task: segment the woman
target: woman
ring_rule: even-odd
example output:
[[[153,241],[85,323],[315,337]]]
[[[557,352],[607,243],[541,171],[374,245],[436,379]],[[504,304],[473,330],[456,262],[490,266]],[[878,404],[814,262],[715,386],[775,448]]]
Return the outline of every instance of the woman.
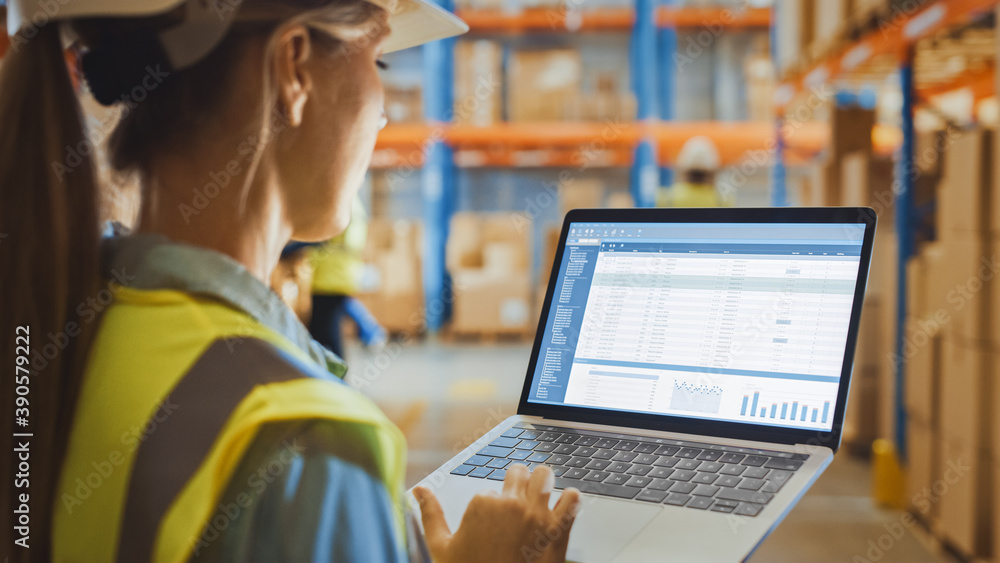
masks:
[[[460,32],[445,16],[414,0],[401,6],[358,0],[157,0],[77,0],[65,3],[19,0],[11,11],[15,35],[0,76],[0,121],[8,129],[0,145],[2,287],[4,335],[30,331],[30,345],[20,352],[4,348],[3,365],[31,363],[29,428],[10,427],[2,439],[27,430],[31,441],[31,549],[14,551],[14,560],[99,561],[257,560],[262,561],[398,561],[425,558],[424,542],[408,519],[402,481],[404,445],[400,434],[371,403],[339,381],[347,367],[317,344],[265,284],[287,240],[326,240],[345,228],[383,116],[383,94],[377,69],[381,52]],[[543,537],[555,537],[536,561],[562,561],[580,496],[568,489],[550,511],[551,471],[509,470],[502,494],[482,494],[473,500],[453,535],[431,490],[417,490],[427,548],[435,561],[522,560],[521,548]],[[99,250],[94,168],[62,50],[58,21],[83,48],[82,75],[98,102],[124,108],[109,145],[112,168],[139,175],[145,196],[136,235],[111,239]],[[5,508],[27,491],[5,488]]]

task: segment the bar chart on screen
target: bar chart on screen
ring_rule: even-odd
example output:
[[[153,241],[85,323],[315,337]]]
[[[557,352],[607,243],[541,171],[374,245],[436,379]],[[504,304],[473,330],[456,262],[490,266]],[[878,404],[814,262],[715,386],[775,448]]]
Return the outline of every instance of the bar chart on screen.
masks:
[[[832,414],[831,400],[827,397],[806,393],[765,391],[753,389],[748,389],[743,392],[740,412],[740,416],[749,419],[764,419],[760,422],[784,421],[806,425],[813,424],[827,424]]]

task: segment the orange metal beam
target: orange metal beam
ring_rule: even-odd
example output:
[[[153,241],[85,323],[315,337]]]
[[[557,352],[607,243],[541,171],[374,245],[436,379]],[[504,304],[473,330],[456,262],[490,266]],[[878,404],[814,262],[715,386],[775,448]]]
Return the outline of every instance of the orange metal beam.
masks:
[[[975,100],[978,101],[992,96],[996,93],[995,80],[995,66],[992,64],[985,68],[975,71],[967,71],[958,75],[950,84],[936,84],[919,87],[918,92],[919,96],[924,99],[931,97],[966,88],[971,89]]]
[[[881,55],[891,54],[901,61],[910,45],[943,29],[966,23],[991,10],[998,4],[998,0],[937,0],[927,4],[912,14],[897,12],[879,29],[868,34],[859,42],[814,65],[783,83],[776,93],[777,106],[781,109],[799,92],[810,87],[828,83],[830,79],[860,67],[865,63]]]
[[[634,24],[635,12],[630,8],[595,8],[578,11],[568,11],[564,8],[529,8],[516,12],[509,12],[497,9],[458,10],[457,15],[469,24],[471,32],[509,33],[581,31],[629,31]],[[656,15],[657,24],[662,27],[694,28],[707,27],[713,28],[722,27],[731,28],[768,27],[771,22],[770,10],[765,8],[750,8],[743,10],[733,10],[721,8],[673,7],[666,6],[658,8]]]
[[[447,134],[448,141],[455,146],[485,146],[510,145],[522,148],[575,147],[591,145],[598,146],[634,146],[638,141],[638,129],[636,123],[564,122],[553,123],[500,123],[485,127],[462,125],[456,125]]]
[[[496,9],[459,10],[456,14],[467,23],[473,32],[500,32],[507,33],[540,32],[558,32],[582,30],[587,31],[625,31],[631,29],[634,19],[634,11],[629,8],[599,8],[583,10],[578,12],[568,11],[564,8],[528,8],[517,12],[508,12]]]
[[[769,27],[771,23],[771,10],[767,8],[749,8],[741,10],[736,10],[725,8],[709,8],[660,6],[657,11],[657,24],[661,27],[696,28],[701,27],[712,28],[723,27],[730,28]]]
[[[455,158],[461,166],[578,166],[582,154],[598,166],[623,166],[631,163],[631,155],[640,138],[649,137],[657,143],[659,162],[666,164],[672,163],[684,142],[696,135],[704,135],[715,141],[724,165],[738,165],[754,160],[770,159],[775,131],[774,125],[767,122],[740,122],[580,123],[498,123],[490,126],[446,125],[436,129],[429,125],[389,125],[379,136],[372,167],[419,166],[423,160],[425,143],[434,135],[464,154]],[[807,156],[819,153],[828,143],[829,132],[825,123],[807,123],[786,133],[785,142],[792,154]]]

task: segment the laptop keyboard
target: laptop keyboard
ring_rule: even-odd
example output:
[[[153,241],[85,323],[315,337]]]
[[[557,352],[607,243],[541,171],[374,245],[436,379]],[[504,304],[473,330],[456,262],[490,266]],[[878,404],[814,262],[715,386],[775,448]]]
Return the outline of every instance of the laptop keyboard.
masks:
[[[555,487],[559,489],[574,487],[585,493],[755,517],[807,459],[807,455],[648,437],[606,433],[522,423],[518,423],[452,470],[453,475],[502,481],[512,464],[524,464],[530,469],[539,465],[549,465],[556,476]]]

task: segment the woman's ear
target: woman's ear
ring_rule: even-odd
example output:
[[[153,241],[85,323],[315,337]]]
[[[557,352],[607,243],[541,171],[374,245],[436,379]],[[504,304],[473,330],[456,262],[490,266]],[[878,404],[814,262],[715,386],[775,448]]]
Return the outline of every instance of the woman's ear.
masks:
[[[311,38],[307,28],[301,25],[295,25],[281,33],[277,40],[275,53],[276,76],[278,83],[279,99],[285,111],[285,116],[291,126],[295,127],[302,123],[305,105],[312,90],[313,81],[307,64],[312,54]]]

